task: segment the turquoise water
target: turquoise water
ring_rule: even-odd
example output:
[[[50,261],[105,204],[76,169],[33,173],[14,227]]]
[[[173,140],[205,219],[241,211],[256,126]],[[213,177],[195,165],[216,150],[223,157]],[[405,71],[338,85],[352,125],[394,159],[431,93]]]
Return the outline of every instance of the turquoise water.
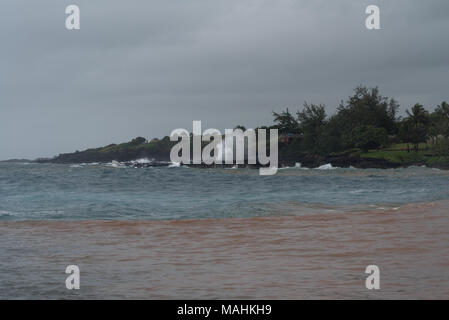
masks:
[[[259,176],[257,170],[245,169],[198,169],[183,167],[134,168],[99,164],[83,165],[58,165],[48,164],[2,163],[0,167],[0,221],[31,220],[159,220],[264,216],[290,214],[299,214],[317,207],[331,212],[335,209],[346,210],[374,209],[384,206],[392,207],[410,203],[449,199],[449,172],[430,168],[416,167],[404,169],[374,170],[342,169],[337,168],[325,170],[297,168],[280,169],[276,176]]]
[[[1,163],[0,169],[0,282],[0,299],[310,299],[423,299],[443,299],[449,297],[449,219],[449,172],[419,167],[389,170],[325,169],[282,168],[276,176],[258,176],[258,170],[242,169],[198,169],[182,167],[164,168],[129,168],[117,164],[77,165],[11,164]],[[365,267],[373,263],[381,268],[381,290],[373,292],[365,288]],[[81,290],[72,291],[65,288],[66,266],[76,264],[81,270]],[[236,216],[243,219],[221,219]]]

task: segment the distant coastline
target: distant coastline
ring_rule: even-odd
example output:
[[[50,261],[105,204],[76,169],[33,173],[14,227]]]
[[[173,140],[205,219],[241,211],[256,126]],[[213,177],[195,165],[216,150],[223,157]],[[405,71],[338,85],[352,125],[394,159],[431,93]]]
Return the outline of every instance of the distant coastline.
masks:
[[[0,163],[20,163],[29,162],[33,162],[33,160],[25,159],[9,159],[5,160],[0,160]]]
[[[335,167],[347,168],[352,167],[362,169],[367,169],[372,168],[379,169],[402,168],[413,166],[426,166],[432,168],[436,168],[449,170],[449,160],[424,151],[419,155],[411,154],[410,159],[398,157],[398,161],[390,160],[402,154],[407,154],[406,150],[394,149],[381,149],[377,150],[371,150],[365,153],[358,150],[353,150],[339,154],[334,154],[325,156],[317,155],[301,156],[293,158],[279,156],[279,167],[293,167],[299,164],[303,167],[314,168],[329,164]],[[57,157],[47,159],[27,160],[9,160],[1,162],[24,162],[66,164],[97,163],[108,163],[114,161],[120,162],[126,165],[137,167],[168,166],[170,163],[170,145],[164,145],[165,143],[160,140],[156,140],[151,142],[146,142],[139,146],[128,143],[83,151],[58,155]],[[218,167],[232,167],[236,164],[209,165],[203,164],[187,164],[191,167],[203,168]],[[157,152],[151,152],[148,145],[158,144],[160,148]],[[259,168],[258,164],[253,165],[241,164],[238,167]],[[148,159],[151,161],[140,163],[135,163],[139,159]]]
[[[379,95],[378,88],[357,87],[354,92],[346,101],[340,103],[335,114],[330,116],[326,114],[325,106],[305,103],[302,109],[297,111],[296,115],[287,109],[279,113],[273,111],[274,125],[258,127],[254,129],[277,129],[279,133],[279,152],[278,161],[280,167],[293,166],[299,163],[304,167],[314,168],[327,164],[337,167],[374,168],[382,169],[415,166],[422,166],[449,169],[449,104],[444,101],[431,112],[427,111],[423,105],[416,104],[406,112],[406,117],[397,116],[399,106],[396,100]],[[163,138],[148,140],[142,137],[138,137],[128,142],[57,155],[52,158],[43,158],[32,161],[39,163],[105,163],[113,161],[126,162],[144,158],[153,160],[153,164],[170,161],[170,151],[177,142],[170,141],[169,136]],[[235,129],[246,130],[244,126],[238,125]],[[19,162],[24,160],[9,160],[9,162]],[[193,167],[203,167],[206,165],[200,164]],[[248,167],[261,167],[256,164]]]

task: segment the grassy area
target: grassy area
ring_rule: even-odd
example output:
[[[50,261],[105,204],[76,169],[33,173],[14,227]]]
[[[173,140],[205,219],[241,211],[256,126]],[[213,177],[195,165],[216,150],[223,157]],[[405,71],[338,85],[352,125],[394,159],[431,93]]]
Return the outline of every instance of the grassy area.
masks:
[[[426,143],[421,143],[418,152],[411,150],[409,153],[407,150],[407,144],[396,144],[384,149],[376,150],[371,150],[368,152],[358,152],[357,154],[353,153],[354,155],[358,155],[363,158],[383,159],[393,163],[406,164],[420,163],[427,164],[441,163],[445,163],[449,162],[449,157],[441,157],[435,154],[432,150],[430,145]]]
[[[382,150],[395,151],[406,151],[409,149],[407,148],[413,149],[413,145],[411,143],[409,146],[405,143],[402,143],[398,144],[394,144],[387,148],[386,148]],[[431,145],[427,143],[420,143],[419,146],[419,150],[427,150],[431,148]]]
[[[426,162],[427,156],[429,156],[427,152],[425,151],[412,152],[392,150],[377,150],[371,151],[359,155],[363,158],[369,158],[384,159],[391,162],[398,163],[407,163]]]

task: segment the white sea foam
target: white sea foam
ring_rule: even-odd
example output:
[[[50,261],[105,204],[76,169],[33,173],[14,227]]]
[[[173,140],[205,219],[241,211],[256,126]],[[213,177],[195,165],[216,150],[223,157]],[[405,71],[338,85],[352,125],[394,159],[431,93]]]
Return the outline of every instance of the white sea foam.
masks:
[[[109,164],[113,167],[118,167],[122,164],[117,161],[114,160]]]
[[[334,167],[329,163],[324,165],[323,165],[317,168],[314,169],[321,170],[329,170],[336,169],[339,167]]]
[[[181,167],[181,163],[179,162],[172,162],[168,167],[170,168]]]
[[[111,167],[116,168],[122,168],[127,167],[124,164],[114,160],[110,162],[105,165]]]
[[[8,211],[2,210],[0,210],[0,218],[13,217],[19,216],[19,213],[15,212]]]
[[[348,193],[353,194],[361,194],[366,192],[370,192],[368,190],[364,189],[358,189],[356,190],[351,191]]]
[[[70,165],[70,168],[79,168],[87,166],[93,166],[101,164],[97,162],[93,162],[91,163],[86,163],[76,164]]]
[[[133,164],[148,164],[154,161],[147,158],[140,158],[142,159],[137,159],[130,162]]]
[[[420,166],[412,165],[405,168],[408,169],[414,169],[426,167],[427,166]]]
[[[310,169],[306,167],[302,167],[302,164],[298,162],[297,163],[296,161],[295,166],[291,166],[290,168],[290,166],[278,168],[279,170],[292,169],[308,170]]]

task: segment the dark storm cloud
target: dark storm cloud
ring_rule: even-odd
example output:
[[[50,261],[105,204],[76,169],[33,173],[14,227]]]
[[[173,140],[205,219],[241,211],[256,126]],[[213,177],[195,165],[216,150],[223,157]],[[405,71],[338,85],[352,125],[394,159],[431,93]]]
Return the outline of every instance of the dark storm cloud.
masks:
[[[0,60],[0,158],[50,156],[62,152],[125,141],[139,135],[149,138],[169,134],[172,129],[179,127],[190,128],[192,120],[202,120],[205,127],[232,128],[238,123],[249,127],[271,123],[271,110],[300,107],[305,100],[327,105],[331,114],[340,100],[348,96],[356,85],[380,86],[382,94],[398,98],[403,110],[418,101],[432,108],[448,97],[449,51],[449,2],[445,0],[424,2],[404,0],[400,1],[222,0],[118,1],[44,0],[36,1],[8,0],[1,3],[0,39],[1,43]],[[81,8],[81,31],[65,30],[65,6],[76,3]],[[365,7],[370,4],[380,5],[382,30],[370,31],[365,28]]]

